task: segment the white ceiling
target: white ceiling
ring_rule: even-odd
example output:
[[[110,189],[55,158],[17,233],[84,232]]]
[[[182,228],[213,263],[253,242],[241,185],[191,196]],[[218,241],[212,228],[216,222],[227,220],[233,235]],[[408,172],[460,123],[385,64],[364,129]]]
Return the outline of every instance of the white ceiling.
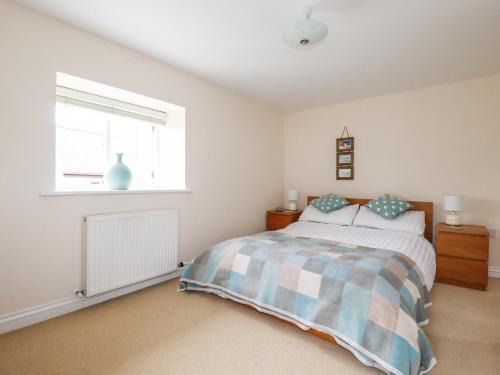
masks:
[[[153,57],[274,107],[287,111],[296,110],[358,98],[373,96],[468,78],[500,73],[500,0],[322,0],[310,1],[316,6],[312,16],[324,22],[329,26],[329,36],[312,49],[296,50],[287,47],[281,40],[281,32],[294,15],[297,1],[293,0],[29,0],[17,0],[20,3]]]

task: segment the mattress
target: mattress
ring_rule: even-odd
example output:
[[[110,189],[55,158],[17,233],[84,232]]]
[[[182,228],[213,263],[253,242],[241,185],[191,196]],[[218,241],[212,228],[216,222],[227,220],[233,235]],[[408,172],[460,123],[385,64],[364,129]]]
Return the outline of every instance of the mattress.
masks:
[[[355,245],[389,250],[399,252],[407,256],[416,263],[423,275],[428,291],[433,287],[436,270],[436,264],[435,251],[431,243],[422,236],[400,231],[375,229],[363,227],[348,226],[300,221],[291,224],[285,228],[278,231],[289,235],[299,237],[307,237],[340,242]]]

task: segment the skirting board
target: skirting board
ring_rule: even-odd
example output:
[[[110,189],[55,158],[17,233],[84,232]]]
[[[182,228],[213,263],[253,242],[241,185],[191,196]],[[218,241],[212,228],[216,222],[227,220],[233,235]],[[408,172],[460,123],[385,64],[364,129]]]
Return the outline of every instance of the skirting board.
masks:
[[[498,267],[490,266],[488,270],[488,276],[494,278],[500,278],[500,267]]]
[[[26,309],[0,316],[0,334],[8,332],[28,326],[63,315],[118,297],[181,276],[182,270],[178,270],[171,273],[105,293],[87,298],[70,297],[36,306]]]

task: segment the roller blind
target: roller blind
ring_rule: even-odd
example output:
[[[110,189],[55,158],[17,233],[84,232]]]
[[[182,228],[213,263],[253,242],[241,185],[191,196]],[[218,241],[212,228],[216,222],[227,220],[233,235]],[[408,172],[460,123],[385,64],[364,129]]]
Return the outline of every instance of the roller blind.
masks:
[[[166,125],[167,113],[157,110],[130,103],[109,98],[61,86],[56,86],[56,99],[61,102],[71,104],[96,110],[103,112],[107,112],[119,115],[153,122],[159,125]]]

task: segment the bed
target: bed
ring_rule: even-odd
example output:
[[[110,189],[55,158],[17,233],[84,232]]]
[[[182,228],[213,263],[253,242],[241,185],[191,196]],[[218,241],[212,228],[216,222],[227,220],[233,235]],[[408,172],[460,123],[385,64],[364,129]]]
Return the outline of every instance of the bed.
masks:
[[[432,245],[432,202],[411,202],[414,211],[424,211],[426,228],[423,236],[395,231],[307,222],[296,222],[281,230],[236,238],[215,245],[197,257],[189,264],[180,280],[179,290],[212,293],[248,306],[348,349],[364,364],[392,374],[415,375],[429,372],[436,363],[430,342],[421,327],[428,323],[426,308],[431,305],[429,294],[435,276],[435,257]],[[366,204],[368,199],[346,199],[352,204]],[[316,197],[310,196],[307,203]]]

